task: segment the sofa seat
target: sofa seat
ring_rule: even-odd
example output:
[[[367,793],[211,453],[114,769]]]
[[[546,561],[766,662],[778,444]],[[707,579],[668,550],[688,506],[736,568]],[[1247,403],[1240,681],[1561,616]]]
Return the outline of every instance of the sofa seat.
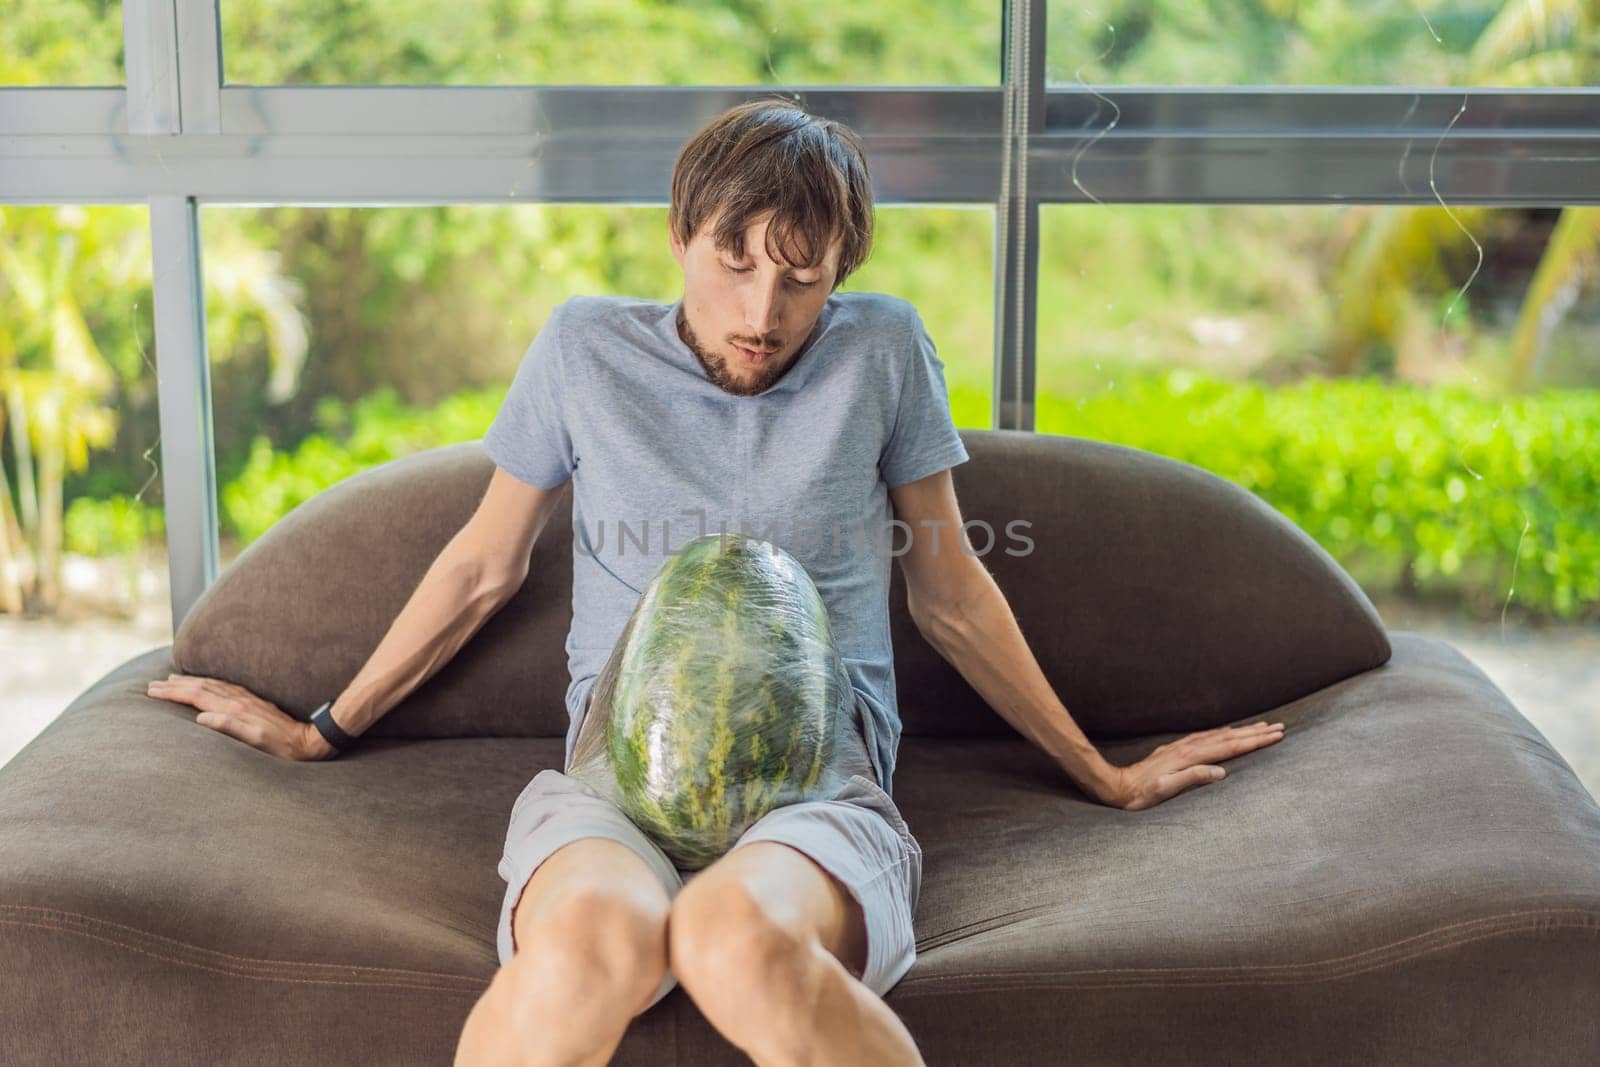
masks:
[[[1286,740],[1227,762],[1228,779],[1136,813],[1089,802],[1045,756],[1018,737],[904,737],[895,796],[925,852],[916,965],[887,997],[932,1064],[1220,1062],[1597,1062],[1600,1054],[1600,810],[1562,757],[1471,662],[1439,639],[1397,631],[1389,662],[1277,708]],[[359,753],[323,764],[280,761],[193,723],[193,709],[144,696],[145,682],[173,670],[169,646],[132,659],[88,690],[0,773],[0,1063],[448,1063],[466,1016],[496,970],[495,927],[503,885],[495,868],[512,803],[533,773],[560,762],[562,738],[370,739]],[[615,1064],[748,1064],[709,1026],[681,987],[630,1026]],[[1174,734],[1099,743],[1112,762],[1131,763]]]

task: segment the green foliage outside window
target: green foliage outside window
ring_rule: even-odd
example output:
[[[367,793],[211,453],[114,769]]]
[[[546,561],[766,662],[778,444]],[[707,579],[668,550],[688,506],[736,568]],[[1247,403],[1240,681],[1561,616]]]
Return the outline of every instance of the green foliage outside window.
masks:
[[[1600,209],[1322,207],[1110,206],[1049,207],[1040,265],[1038,429],[1129,444],[1198,464],[1245,485],[1302,526],[1366,584],[1453,595],[1483,611],[1506,601],[1567,618],[1597,611],[1596,489],[1594,294],[1600,287]],[[553,306],[572,293],[619,293],[671,300],[679,279],[666,245],[665,208],[531,204],[509,195],[504,205],[398,208],[204,208],[202,249],[223,535],[247,543],[308,495],[380,461],[483,432],[526,344]],[[607,0],[603,2],[223,0],[224,72],[230,84],[997,84],[1001,5],[987,0],[882,0],[874,4],[745,0]],[[102,555],[162,537],[148,231],[142,207],[6,207],[0,210],[0,564],[31,552],[44,564],[32,598],[48,610],[63,548]],[[1579,85],[1596,83],[1599,36],[1591,0],[1403,5],[1302,0],[1126,0],[1097,11],[1051,2],[1047,65],[1052,83],[1163,84]],[[894,292],[916,303],[943,357],[958,424],[987,426],[991,399],[993,213],[985,207],[880,207],[875,254],[846,287]],[[120,84],[121,4],[107,0],[17,0],[0,23],[0,85]],[[1520,276],[1482,275],[1457,295],[1474,264],[1475,238],[1495,269],[1534,249]],[[23,590],[0,579],[0,612],[19,610]]]

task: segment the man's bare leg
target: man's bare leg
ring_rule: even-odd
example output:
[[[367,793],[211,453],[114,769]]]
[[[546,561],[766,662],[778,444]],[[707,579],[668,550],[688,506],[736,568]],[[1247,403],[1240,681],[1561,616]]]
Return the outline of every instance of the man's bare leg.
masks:
[[[920,1065],[924,1063],[907,1028],[885,1001],[859,980],[866,963],[866,934],[861,909],[845,887],[802,851],[774,841],[756,841],[736,848],[688,880],[673,903],[668,926],[669,956],[680,983],[715,1028],[762,1067],[808,1064],[847,1065]]]
[[[454,1059],[455,1067],[598,1067],[607,1065],[632,1019],[646,1008],[667,971],[667,921],[671,902],[657,875],[630,848],[606,838],[582,838],[557,850],[533,873],[511,916],[516,952],[498,971],[466,1021]]]

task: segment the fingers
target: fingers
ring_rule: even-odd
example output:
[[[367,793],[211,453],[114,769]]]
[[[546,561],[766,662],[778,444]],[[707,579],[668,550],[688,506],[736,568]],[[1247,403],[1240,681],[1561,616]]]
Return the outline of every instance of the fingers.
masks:
[[[1235,736],[1265,732],[1277,731],[1281,732],[1284,727],[1283,721],[1272,721],[1265,720],[1250,724],[1225,726],[1195,733],[1191,737],[1204,739],[1212,737]]]
[[[1198,786],[1224,780],[1226,771],[1217,764],[1221,761],[1276,743],[1282,739],[1284,728],[1283,722],[1264,722],[1254,724],[1224,727],[1191,735],[1184,740],[1188,742],[1183,757],[1190,765],[1173,773],[1173,794]]]
[[[253,720],[234,715],[222,715],[213,714],[199,716],[196,721],[235,738],[263,751],[267,750],[265,730],[261,724]]]
[[[1159,747],[1133,768],[1137,776],[1150,785],[1132,790],[1134,798],[1121,806],[1129,810],[1138,810],[1159,803],[1195,787],[1220,782],[1228,775],[1218,762],[1282,740],[1284,727],[1282,722],[1262,721],[1254,724],[1222,727],[1194,733]]]
[[[1165,776],[1169,795],[1175,795],[1188,789],[1222,780],[1227,775],[1222,767],[1211,764],[1197,764]]]
[[[1232,726],[1196,733],[1184,739],[1187,743],[1185,755],[1197,761],[1216,761],[1257,749],[1281,740],[1284,732],[1284,724],[1280,722],[1273,723],[1264,722],[1243,726]]]
[[[1219,737],[1229,734],[1248,733],[1262,729],[1283,729],[1283,722],[1263,719],[1257,723],[1245,723],[1235,726],[1214,726],[1210,729],[1201,729],[1195,733],[1189,734],[1190,737]]]
[[[195,703],[202,695],[213,697],[218,695],[210,679],[173,674],[164,680],[151,681],[147,686],[147,694],[153,696],[178,702]]]
[[[1275,743],[1283,739],[1283,729],[1280,727],[1261,730],[1247,730],[1230,737],[1225,737],[1203,751],[1204,758],[1212,762],[1243,754]]]
[[[1250,726],[1232,728],[1232,735],[1228,739],[1252,743],[1252,745],[1266,743],[1281,738],[1284,732],[1284,725],[1280,722],[1268,724],[1254,724]]]
[[[232,720],[240,719],[246,706],[225,690],[226,684],[211,679],[173,675],[166,681],[151,681],[147,687],[147,694],[153,697],[191,705],[202,713],[195,718],[198,724],[215,727],[222,727]],[[225,730],[237,736],[242,736],[232,730]]]
[[[158,681],[149,683],[153,686],[177,686],[183,688],[197,688],[219,695],[239,696],[247,691],[233,683],[211,677],[176,674],[170,674],[164,682]]]
[[[293,758],[294,746],[279,720],[288,721],[279,710],[241,686],[219,679],[173,674],[164,681],[152,681],[147,686],[147,694],[153,697],[191,705],[199,710],[195,723],[232,737],[271,755]]]
[[[248,704],[254,695],[242,686],[219,679],[200,676],[169,674],[168,679],[149,682],[146,694],[167,699],[185,700],[189,697],[202,692],[211,694],[216,697],[236,700],[242,705]]]
[[[1161,775],[1155,779],[1153,794],[1141,797],[1126,806],[1126,810],[1139,810],[1159,804],[1191,789],[1220,781],[1226,776],[1221,767],[1205,764],[1197,764]]]

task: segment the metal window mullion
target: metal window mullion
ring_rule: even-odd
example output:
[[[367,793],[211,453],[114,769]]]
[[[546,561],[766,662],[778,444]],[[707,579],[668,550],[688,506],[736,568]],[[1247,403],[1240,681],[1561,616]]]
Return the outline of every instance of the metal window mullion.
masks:
[[[181,129],[184,135],[221,133],[222,128],[222,107],[221,103],[222,63],[218,0],[172,0],[176,5],[177,50],[182,123]]]
[[[206,351],[198,205],[179,177],[176,189],[150,194],[148,201],[162,477],[173,633],[177,631],[192,605],[216,578],[219,567],[217,494],[208,356]],[[190,107],[198,128],[188,133],[215,133],[220,127],[220,86],[205,87],[205,58],[196,36],[208,24],[214,37],[216,14],[177,0],[125,0],[123,9],[126,65],[126,143],[148,147],[160,161],[162,145],[184,142],[184,106]],[[186,93],[181,75],[183,56],[192,56],[198,84]]]
[[[150,199],[150,226],[154,275],[153,291],[163,483],[174,635],[196,600],[217,577],[219,566],[218,517],[209,362],[205,343],[198,207],[191,197],[161,196]]]
[[[1542,206],[1600,203],[1600,89],[1534,90],[1340,88],[1325,90],[1194,89],[1102,86],[1051,88],[1045,96],[1046,128],[1030,140],[1031,190],[1044,202],[1276,204],[1280,203],[1451,204]]]
[[[162,455],[162,490],[174,636],[190,609],[218,574],[218,510],[216,506],[216,453],[211,432],[211,370],[205,344],[205,290],[200,263],[200,211],[190,188],[195,168],[175,172],[167,157],[179,158],[206,134],[221,134],[221,70],[215,0],[123,0],[123,51],[126,69],[126,131],[107,130],[108,154],[124,160],[155,160],[166,179],[149,194],[150,250],[155,327],[155,372]],[[82,158],[83,169],[94,164],[92,158]]]
[[[219,92],[223,133],[130,134],[124,105],[148,100],[136,78],[130,89],[0,87],[0,201],[22,203],[126,203],[178,192],[206,203],[506,203],[512,201],[661,203],[677,149],[705,118],[755,92],[717,87],[229,87]],[[1049,87],[1042,111],[1029,105],[1027,192],[1041,202],[1166,203],[1436,203],[1429,172],[1450,204],[1553,206],[1600,202],[1600,90],[1199,89],[1102,86],[1100,90]],[[858,129],[872,158],[878,203],[998,203],[1004,142],[1004,87],[917,90],[841,87],[796,90],[805,105]],[[197,107],[184,80],[182,120]]]
[[[1004,96],[1000,194],[996,204],[994,272],[995,276],[993,426],[1003,429],[1033,430],[1035,425],[1036,335],[1039,199],[1029,186],[1029,150],[1034,137],[1043,132],[1045,115],[1044,76],[1045,6],[1042,0],[1007,0],[1002,49],[1002,79]]]
[[[174,0],[123,0],[125,90],[128,134],[139,136],[178,134],[181,129],[181,109],[178,76],[177,43],[177,11]]]

